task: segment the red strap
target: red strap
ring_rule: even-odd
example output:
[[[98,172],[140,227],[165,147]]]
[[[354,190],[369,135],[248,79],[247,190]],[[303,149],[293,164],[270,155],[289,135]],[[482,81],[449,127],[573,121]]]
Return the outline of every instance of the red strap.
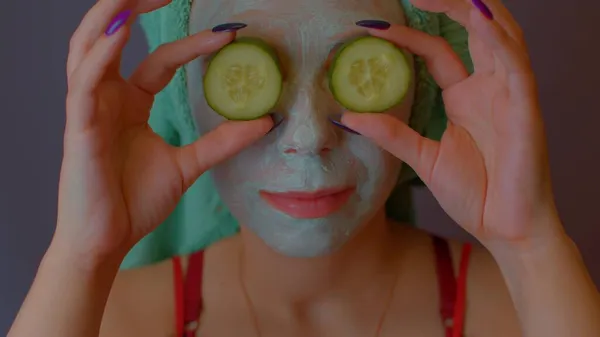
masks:
[[[438,237],[433,237],[436,259],[436,267],[440,292],[440,313],[447,337],[461,337],[463,334],[464,323],[466,310],[466,300],[468,269],[469,260],[472,247],[469,243],[464,244],[462,249],[458,280],[455,279],[451,254],[447,241]]]
[[[177,256],[173,258],[173,267],[175,299],[175,320],[177,336],[183,336],[184,326],[184,314],[183,310],[184,306],[183,275],[183,271],[180,257]]]
[[[460,264],[459,271],[457,295],[457,299],[454,311],[454,333],[451,337],[461,337],[463,329],[466,310],[467,281],[468,275],[468,268],[472,246],[468,243],[463,245]]]
[[[190,256],[189,260],[189,264],[185,281],[185,294],[183,310],[184,310],[184,332],[183,336],[188,337],[194,337],[199,325],[199,317],[202,310],[202,285],[204,266],[204,251],[198,251]]]
[[[446,331],[446,337],[453,337],[452,333],[454,325],[454,311],[457,295],[456,293],[457,289],[451,254],[447,241],[434,235],[433,240],[436,258],[436,268],[438,279],[438,283],[440,295],[440,312],[443,325]]]

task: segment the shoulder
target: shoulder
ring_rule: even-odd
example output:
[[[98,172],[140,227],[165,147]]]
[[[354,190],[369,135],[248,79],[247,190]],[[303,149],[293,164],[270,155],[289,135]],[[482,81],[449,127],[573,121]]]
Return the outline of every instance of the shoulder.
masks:
[[[464,337],[520,337],[520,327],[515,309],[502,274],[495,260],[488,250],[478,243],[452,239],[442,237],[448,244],[453,263],[454,275],[459,276],[462,262],[466,266],[466,315],[464,325]],[[437,235],[422,229],[404,227],[402,235],[408,235],[412,253],[427,256],[431,260],[431,264],[435,263],[429,251],[433,252],[433,245],[432,238]]]
[[[172,333],[175,313],[175,301],[173,261],[169,259],[159,263],[134,269],[120,271],[115,280],[108,300],[101,327],[100,336],[121,337],[137,335],[152,336],[164,336]],[[146,317],[153,317],[148,321]]]
[[[106,308],[102,323],[100,337],[157,336],[171,336],[175,328],[176,302],[176,282],[182,282],[187,272],[189,264],[189,256],[181,256],[169,259],[147,266],[120,271],[117,276],[113,285]],[[216,243],[205,249],[203,266],[207,271],[202,283],[206,294],[205,300],[216,303],[231,303],[225,300],[236,295],[227,290],[233,280],[231,262],[235,257],[237,240],[233,237]],[[180,267],[182,279],[176,279],[176,271]]]

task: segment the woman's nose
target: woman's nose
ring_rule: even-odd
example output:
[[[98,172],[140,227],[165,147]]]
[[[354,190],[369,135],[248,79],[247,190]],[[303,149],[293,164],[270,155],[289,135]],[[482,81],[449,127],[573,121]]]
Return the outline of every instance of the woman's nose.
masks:
[[[286,154],[305,155],[321,155],[328,152],[337,146],[338,142],[338,134],[335,128],[328,119],[328,116],[335,112],[336,106],[332,101],[325,89],[318,85],[305,85],[296,89],[287,106],[288,110],[286,114],[287,122],[282,132],[279,144],[280,151]]]

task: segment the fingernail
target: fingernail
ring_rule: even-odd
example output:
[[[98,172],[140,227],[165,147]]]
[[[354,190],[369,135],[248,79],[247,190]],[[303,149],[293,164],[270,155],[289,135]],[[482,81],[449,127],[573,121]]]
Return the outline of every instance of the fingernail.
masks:
[[[361,135],[361,134],[348,127],[343,124],[342,124],[341,120],[342,114],[335,114],[331,116],[330,115],[329,119],[333,124],[347,132],[357,135]]]
[[[279,114],[275,113],[271,113],[270,116],[273,121],[273,126],[269,131],[267,134],[269,134],[273,131],[279,126],[283,123],[284,117]]]
[[[243,23],[224,23],[226,24],[221,24],[214,27],[213,26],[212,32],[234,32],[243,28],[247,27],[247,25]]]
[[[390,28],[391,24],[388,22],[380,20],[362,20],[355,23],[357,24],[355,25],[363,27],[381,30],[386,30]]]
[[[106,30],[105,33],[106,36],[110,36],[116,33],[127,21],[131,14],[131,10],[127,10],[120,13],[116,16],[113,19]]]
[[[472,0],[472,2],[476,8],[478,8],[483,15],[490,20],[493,20],[494,18],[493,14],[487,5],[481,0]]]

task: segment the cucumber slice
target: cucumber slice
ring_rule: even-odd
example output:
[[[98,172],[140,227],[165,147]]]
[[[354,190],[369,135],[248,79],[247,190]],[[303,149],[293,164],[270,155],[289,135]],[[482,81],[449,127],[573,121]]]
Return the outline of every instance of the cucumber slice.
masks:
[[[389,41],[374,36],[366,36],[357,38],[346,43],[336,52],[329,69],[329,86],[334,97],[344,108],[356,112],[383,112],[402,102],[409,88],[412,74],[407,58],[399,48]]]
[[[249,120],[256,119],[270,112],[278,102],[282,91],[282,75],[279,60],[275,51],[265,42],[257,38],[243,37],[229,44],[220,50],[209,62],[204,79],[204,92],[207,103],[214,111],[230,120]]]

